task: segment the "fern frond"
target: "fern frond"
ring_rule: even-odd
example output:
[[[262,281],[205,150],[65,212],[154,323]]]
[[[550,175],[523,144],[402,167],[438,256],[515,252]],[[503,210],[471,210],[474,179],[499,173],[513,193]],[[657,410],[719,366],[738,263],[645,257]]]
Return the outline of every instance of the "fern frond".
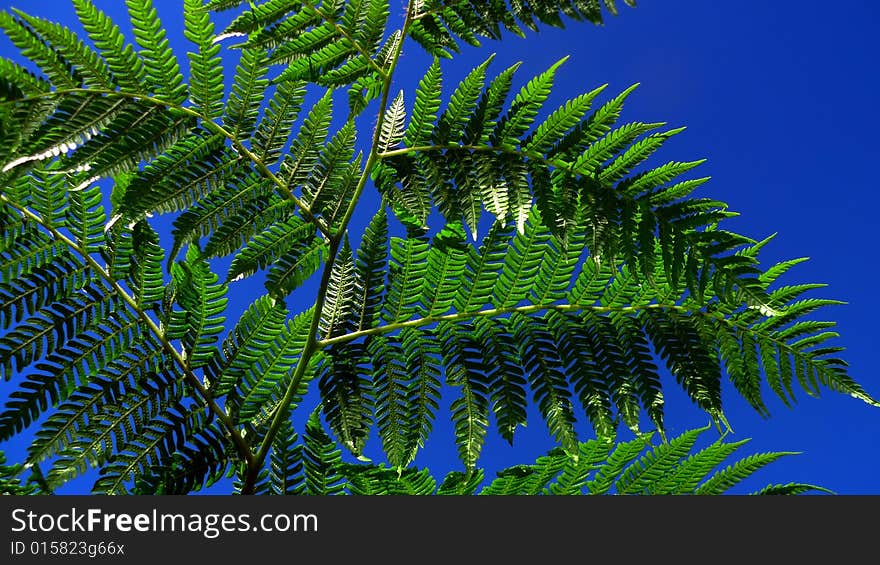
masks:
[[[327,252],[325,241],[318,239],[314,239],[306,244],[299,244],[288,251],[275,262],[269,272],[266,279],[266,287],[270,294],[280,300],[284,299],[294,290],[300,286],[315,273],[317,272]]]
[[[373,326],[381,305],[383,293],[385,289],[386,269],[388,258],[388,222],[387,215],[384,205],[374,216],[366,228],[356,257],[355,276],[355,295],[353,299],[355,330],[362,330]]]
[[[150,420],[157,417],[164,407],[183,395],[183,386],[169,374],[161,373],[155,375],[151,375],[135,386],[130,385],[116,403],[102,405],[90,419],[88,425],[79,430],[79,437],[62,451],[59,458],[55,460],[48,476],[50,483],[55,484],[68,481],[84,472],[90,467],[98,467],[109,461],[114,451],[141,434]]]
[[[567,453],[576,454],[577,436],[575,429],[576,419],[562,362],[556,351],[555,342],[549,332],[535,319],[515,314],[511,318],[512,333],[516,342],[519,346],[521,357],[525,364],[525,371],[539,408],[551,433]]]
[[[235,327],[228,335],[221,347],[213,356],[205,368],[206,374],[212,384],[211,388],[215,395],[221,396],[238,386],[247,375],[252,375],[258,362],[272,346],[273,342],[286,330],[284,324],[288,311],[268,296],[263,296],[250,305],[246,311],[242,314]]]
[[[256,49],[244,49],[237,67],[223,119],[224,126],[231,133],[233,138],[240,141],[250,138],[257,121],[263,94],[269,83],[265,77],[268,69],[268,61],[264,50]]]
[[[33,31],[30,27],[3,10],[0,14],[0,26],[12,42],[20,51],[22,55],[35,63],[43,72],[53,85],[59,88],[76,88],[81,85],[81,79],[75,71],[72,64],[64,58]]]
[[[488,380],[482,369],[480,361],[480,345],[458,325],[441,322],[438,326],[437,334],[446,371],[446,383],[459,388],[460,396],[452,402],[450,407],[460,459],[468,471],[474,468],[479,457],[487,433],[489,404],[488,393]]]
[[[340,493],[344,486],[343,477],[340,471],[341,453],[331,438],[324,432],[317,410],[310,417],[307,423],[303,440],[304,450],[303,449],[305,474],[305,493],[313,495],[328,495]]]
[[[209,14],[202,10],[203,4],[201,0],[184,0],[184,36],[198,48],[197,53],[187,52],[190,63],[190,97],[196,109],[207,119],[219,118],[223,111],[222,101],[224,93],[222,65],[219,55],[220,46],[213,42],[214,27]]]
[[[132,46],[126,43],[124,36],[118,26],[105,14],[96,7],[91,0],[73,0],[77,15],[88,35],[103,57],[110,69],[114,79],[120,86],[124,90],[132,92],[149,92],[146,82],[146,71],[143,60],[136,54]]]
[[[74,67],[77,74],[82,78],[84,87],[91,87],[108,89],[113,87],[110,70],[107,65],[97,53],[83,43],[71,30],[55,23],[29,15],[14,8],[13,12],[29,25],[32,30],[42,37],[43,41]]]
[[[407,467],[416,453],[411,441],[415,437],[412,433],[413,407],[409,403],[407,384],[410,378],[400,341],[397,337],[380,336],[371,340],[368,345],[368,352],[373,363],[373,375],[376,421],[384,452],[390,465],[396,468]]]
[[[526,427],[527,417],[526,374],[509,323],[504,320],[493,320],[486,318],[478,318],[475,322],[476,338],[482,345],[482,359],[487,371],[490,395],[489,399],[499,433],[512,446],[515,432],[518,426]]]
[[[175,104],[180,104],[186,99],[187,89],[180,71],[179,65],[166,37],[165,30],[160,21],[151,0],[126,0],[126,4],[132,24],[135,39],[141,48],[140,53],[144,59],[145,77],[157,97]]]
[[[360,457],[370,434],[374,419],[374,408],[375,404],[371,370],[367,367],[369,360],[365,346],[361,343],[352,343],[328,348],[319,369],[320,378],[318,384],[322,400],[323,412],[330,428],[334,432],[341,443],[356,457]]]
[[[402,140],[405,145],[409,147],[423,145],[430,141],[433,125],[437,117],[437,112],[440,106],[442,89],[442,80],[439,62],[436,58],[433,63],[419,83],[416,93],[410,120]]]
[[[281,331],[272,337],[275,332],[275,324],[254,330],[258,332],[246,345],[250,349],[244,353],[249,354],[258,359],[258,363],[247,363],[237,384],[238,390],[235,401],[240,419],[245,422],[261,418],[263,410],[271,410],[274,403],[280,396],[279,390],[285,390],[293,369],[296,365],[306,341],[311,317],[311,309],[283,324]],[[304,380],[299,387],[303,388],[309,380]]]
[[[229,269],[227,276],[227,281],[233,281],[249,276],[273,263],[290,250],[308,245],[315,235],[315,228],[313,224],[306,223],[298,217],[293,216],[288,219],[274,224],[261,233],[256,235],[247,245],[236,254]]]
[[[286,420],[272,444],[272,450],[270,456],[270,466],[268,480],[270,493],[278,495],[291,495],[302,494],[304,490],[303,479],[303,445],[297,441],[299,437],[289,420]]]
[[[185,332],[182,337],[185,359],[188,367],[193,368],[205,365],[215,354],[217,336],[222,332],[225,318],[222,314],[225,310],[228,301],[226,297],[227,285],[218,283],[219,277],[211,271],[207,262],[197,248],[190,246],[185,260],[177,263],[171,268],[177,292],[177,300],[185,312]]]
[[[290,135],[291,127],[296,121],[302,106],[306,91],[303,83],[291,81],[279,84],[275,93],[268,103],[265,115],[261,120],[254,136],[254,152],[263,163],[269,164],[277,161]]]
[[[138,219],[146,213],[166,213],[184,210],[220,186],[224,180],[235,173],[239,165],[235,155],[223,145],[221,137],[197,130],[180,140],[155,159],[133,178],[126,190],[119,213],[128,218]]]
[[[427,469],[415,469],[411,468],[400,470],[381,466],[361,465],[348,465],[344,468],[343,473],[348,483],[347,487],[351,495],[394,496],[413,496],[433,494],[437,486],[435,480]]]
[[[319,322],[319,331],[321,335],[330,338],[350,331],[352,323],[352,303],[355,293],[355,268],[351,248],[346,236],[338,253],[329,278],[326,298]]]

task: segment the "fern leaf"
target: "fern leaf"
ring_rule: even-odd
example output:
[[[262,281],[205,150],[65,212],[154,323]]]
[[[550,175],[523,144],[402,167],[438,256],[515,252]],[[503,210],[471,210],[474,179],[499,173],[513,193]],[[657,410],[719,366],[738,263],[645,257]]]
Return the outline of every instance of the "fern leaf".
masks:
[[[300,186],[305,182],[318,159],[325,139],[328,133],[330,122],[332,118],[332,99],[328,93],[314,104],[305,119],[297,135],[291,143],[290,149],[281,166],[281,176],[290,187]]]
[[[290,495],[303,494],[304,484],[303,444],[298,442],[298,436],[289,420],[286,419],[273,442],[270,457],[270,468],[269,477],[270,493],[278,495]]]
[[[265,76],[268,69],[268,61],[264,50],[256,49],[243,49],[233,82],[223,118],[223,123],[234,139],[241,141],[250,137],[256,124],[263,93],[268,85],[268,80]]]
[[[534,397],[551,433],[567,453],[576,454],[578,441],[575,426],[576,419],[570,397],[569,389],[562,362],[555,350],[553,337],[535,320],[522,315],[512,315],[511,322],[514,338],[519,345],[527,376],[534,394]]]
[[[689,452],[698,438],[707,428],[689,430],[664,444],[658,446],[635,461],[622,473],[616,484],[616,491],[620,494],[645,494],[650,486],[654,484],[678,464],[679,460]]]
[[[226,297],[227,285],[218,283],[218,276],[211,271],[207,262],[196,247],[190,247],[185,260],[174,265],[172,272],[178,292],[178,301],[185,310],[187,330],[182,339],[187,365],[192,368],[203,366],[215,355],[217,335],[222,332],[225,318],[222,314],[228,301]]]
[[[165,35],[165,30],[160,21],[151,0],[125,0],[131,20],[136,41],[141,48],[147,80],[158,97],[175,104],[181,104],[186,98],[187,89],[185,84],[177,61]]]
[[[282,395],[307,339],[312,313],[310,309],[284,324],[282,329],[274,339],[270,336],[275,333],[275,324],[259,330],[253,341],[248,342],[249,350],[260,360],[256,363],[248,363],[239,383],[236,402],[240,419],[246,422],[255,421],[264,416],[266,411],[271,411],[276,400]],[[300,385],[301,390],[307,383],[313,375],[307,372],[310,378],[304,378]],[[299,389],[296,396],[301,396]]]
[[[391,466],[401,468],[408,466],[415,454],[415,450],[411,442],[413,435],[411,429],[413,417],[411,411],[415,408],[408,403],[408,382],[410,378],[400,341],[397,337],[376,336],[368,343],[368,351],[373,362],[373,378],[375,394],[375,407],[376,421],[384,452]]]
[[[271,297],[263,296],[250,305],[240,318],[235,327],[229,334],[218,351],[213,356],[205,368],[207,376],[212,383],[212,389],[217,396],[223,395],[236,388],[248,374],[253,381],[253,373],[258,370],[256,365],[273,343],[284,331],[284,324],[288,312],[283,306],[276,303]]]
[[[439,62],[436,58],[420,82],[417,89],[411,118],[403,139],[404,145],[408,147],[423,145],[429,142],[437,112],[440,106],[442,83]]]
[[[429,246],[426,238],[419,236],[413,236],[405,239],[397,238],[391,238],[391,259],[389,273],[389,283],[381,314],[382,318],[388,322],[395,322],[405,320],[422,311],[422,307],[419,301],[427,265],[425,260],[429,252]]]
[[[324,414],[329,425],[340,441],[354,456],[360,457],[367,441],[374,418],[373,384],[368,376],[371,372],[367,365],[369,360],[363,343],[348,343],[329,347],[319,370],[320,377],[318,384],[321,395]]]
[[[428,316],[439,315],[447,312],[452,306],[460,279],[464,271],[467,259],[464,229],[460,224],[447,224],[435,237],[426,257],[427,267],[419,301],[423,305]]]
[[[440,342],[447,383],[458,388],[461,392],[459,397],[453,401],[450,407],[455,430],[456,443],[458,447],[459,458],[469,471],[475,467],[484,443],[488,425],[488,415],[489,407],[487,378],[483,371],[479,356],[480,346],[460,326],[442,322],[438,327],[438,338]]]
[[[315,234],[315,226],[302,220],[298,216],[293,216],[288,219],[274,224],[262,233],[256,235],[234,258],[227,274],[227,281],[234,281],[249,276],[275,262],[290,250],[309,245]]]
[[[75,73],[68,62],[54,49],[48,45],[41,39],[27,26],[5,11],[0,13],[0,26],[12,42],[20,51],[23,56],[31,60],[42,70],[53,85],[59,88],[76,88],[80,86],[80,79]]]
[[[386,275],[385,272],[388,260],[388,221],[384,205],[374,216],[366,228],[357,254],[355,270],[356,279],[353,305],[355,309],[354,318],[356,331],[372,327],[381,305]]]
[[[17,9],[12,10],[37,33],[42,36],[47,45],[51,46],[62,57],[76,68],[76,72],[82,79],[85,87],[91,87],[107,89],[113,89],[112,81],[109,68],[99,55],[86,45],[70,30],[60,25],[27,14]]]
[[[794,454],[787,452],[770,452],[751,455],[734,463],[717,472],[695,489],[694,494],[705,495],[717,494],[725,492],[758,470],[784,456]]]
[[[305,493],[312,495],[329,495],[339,493],[344,486],[342,475],[338,472],[341,461],[341,453],[332,440],[322,428],[317,411],[312,413],[306,425],[303,443],[304,447]]]
[[[501,320],[492,320],[480,317],[475,321],[476,339],[483,344],[483,360],[486,370],[489,384],[488,388],[491,392],[489,398],[499,433],[512,446],[514,434],[518,426],[526,427],[527,413],[526,379],[521,357],[517,349],[509,324]]]
[[[88,35],[101,54],[111,71],[115,82],[119,84],[123,90],[135,92],[144,92],[149,88],[145,86],[146,72],[143,61],[135,52],[132,46],[126,43],[123,35],[119,28],[110,18],[96,7],[91,0],[73,0],[77,15]]]
[[[254,136],[254,152],[263,163],[269,164],[277,161],[290,134],[291,128],[297,119],[306,93],[305,84],[291,81],[279,84],[273,97],[269,101],[265,116],[261,120]]]
[[[500,121],[490,136],[490,142],[494,145],[517,145],[520,137],[531,125],[549,95],[557,69],[569,58],[565,57],[551,66],[548,70],[534,78],[522,88],[512,102],[510,111]]]
[[[222,98],[224,93],[221,60],[219,56],[220,46],[213,42],[214,27],[209,14],[202,10],[202,0],[185,0],[184,5],[184,34],[198,49],[197,53],[187,52],[190,63],[190,96],[197,110],[208,119],[219,118],[223,110]]]
[[[440,117],[433,135],[433,141],[439,145],[458,141],[463,135],[468,118],[475,109],[484,85],[486,74],[486,69],[493,59],[494,55],[472,70],[459,84],[456,89],[450,97],[448,105]],[[408,142],[406,146],[412,146]]]
[[[326,338],[331,338],[344,333],[350,329],[352,301],[355,293],[355,268],[351,249],[346,236],[338,253],[330,275],[326,297],[319,324],[319,332]]]
[[[319,269],[326,253],[326,245],[322,240],[314,239],[308,244],[295,246],[280,257],[271,268],[266,279],[266,287],[270,293],[278,299],[284,299],[294,290],[300,286]]]
[[[379,138],[379,151],[382,152],[388,151],[391,147],[396,147],[404,137],[404,125],[406,115],[403,96],[403,91],[401,90],[392,102],[386,114],[381,127]]]

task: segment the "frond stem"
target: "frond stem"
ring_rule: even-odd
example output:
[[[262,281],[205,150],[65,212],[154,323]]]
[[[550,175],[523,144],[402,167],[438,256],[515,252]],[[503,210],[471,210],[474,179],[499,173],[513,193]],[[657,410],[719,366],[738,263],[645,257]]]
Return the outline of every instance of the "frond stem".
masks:
[[[564,303],[545,303],[503,308],[496,308],[412,319],[402,322],[393,323],[357,331],[322,340],[317,345],[321,348],[351,341],[368,336],[389,333],[406,328],[420,327],[442,322],[459,322],[484,317],[490,318],[514,313],[529,314],[546,311],[573,312],[589,311],[595,314],[634,314],[644,310],[669,310],[691,315],[696,314],[719,320],[742,331],[758,332],[747,326],[735,323],[720,313],[711,312],[681,304],[655,303],[627,306],[592,306]],[[772,341],[779,346],[794,353],[787,343],[777,340],[770,335],[762,334],[763,337]]]
[[[346,229],[372,170],[379,157],[379,139],[387,108],[392,77],[402,50],[403,41],[412,22],[412,0],[406,5],[406,14],[401,33],[401,37],[392,54],[387,73],[384,78],[377,120],[370,151],[362,173],[351,200],[341,221],[338,231],[330,235],[328,258],[325,264],[315,304],[309,335],[292,378],[280,402],[275,406],[272,421],[253,460],[248,465],[248,471],[241,490],[241,494],[253,494],[255,483],[275,436],[288,416],[288,409],[294,397],[308,365],[312,354],[319,349],[318,330],[320,320],[325,303],[331,273]]]

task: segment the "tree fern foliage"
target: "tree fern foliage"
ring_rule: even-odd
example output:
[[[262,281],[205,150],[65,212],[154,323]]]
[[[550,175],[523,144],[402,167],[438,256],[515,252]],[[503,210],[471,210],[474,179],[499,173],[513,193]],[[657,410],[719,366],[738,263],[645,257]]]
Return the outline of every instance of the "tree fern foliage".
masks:
[[[288,423],[273,445],[269,470],[261,476],[257,493],[273,495],[298,494],[324,495],[337,494],[366,495],[482,495],[486,496],[517,495],[717,495],[738,491],[751,495],[780,495],[833,492],[820,486],[803,483],[771,484],[757,490],[743,492],[741,484],[767,466],[796,452],[763,452],[742,456],[737,453],[751,440],[727,441],[724,436],[704,447],[697,447],[697,441],[708,428],[692,429],[661,443],[654,442],[650,433],[629,441],[595,440],[578,443],[575,456],[560,448],[554,448],[531,464],[522,464],[497,471],[494,478],[486,477],[482,468],[467,474],[453,470],[442,478],[432,475],[429,469],[413,467],[398,469],[370,462],[348,463],[341,459],[341,450],[321,426],[316,412],[307,421],[302,438]]]
[[[0,61],[0,373],[10,391],[0,418],[0,441],[33,433],[25,462],[4,468],[3,489],[44,492],[96,471],[95,493],[187,493],[233,476],[239,492],[286,494],[463,494],[481,488],[481,449],[495,434],[513,445],[533,405],[558,447],[533,464],[504,471],[481,493],[721,493],[780,454],[755,455],[709,475],[742,444],[719,442],[692,454],[696,431],[665,441],[664,390],[677,385],[720,426],[727,426],[721,392],[724,379],[759,413],[769,415],[771,395],[786,405],[829,388],[877,404],[848,374],[831,323],[813,315],[836,301],[811,296],[822,285],[778,283],[801,258],[762,267],[758,254],[769,243],[726,230],[727,204],[694,193],[708,180],[693,173],[702,160],[649,163],[649,158],[683,128],[621,120],[635,86],[608,95],[603,85],[551,109],[545,106],[565,58],[533,77],[521,77],[517,65],[498,70],[489,57],[457,84],[448,84],[447,69],[460,44],[585,20],[597,24],[618,10],[611,0],[512,2],[415,1],[401,12],[387,0],[303,1],[185,0],[182,15],[188,78],[151,0],[126,0],[129,22],[114,22],[90,0],[72,0],[84,34],[17,10],[0,14],[0,25],[23,59]],[[414,464],[440,418],[450,419],[462,468],[439,482]],[[392,84],[402,51],[418,45],[434,57],[417,85]],[[243,313],[229,305],[246,278],[261,280],[265,291],[249,298]],[[664,441],[643,453],[647,440],[612,444],[622,427],[645,439],[652,430]],[[356,463],[372,436],[381,444],[383,463]],[[173,215],[169,249],[151,219],[160,213]],[[237,10],[226,28],[214,30],[214,11]],[[232,76],[224,78],[221,52],[238,57]],[[362,233],[349,233],[355,213],[372,218]],[[769,486],[764,493],[804,491],[809,485]],[[13,478],[28,468],[34,478],[23,486]],[[293,427],[299,413],[311,413],[304,430]],[[379,210],[362,196],[375,189]],[[321,405],[308,406],[312,388]]]

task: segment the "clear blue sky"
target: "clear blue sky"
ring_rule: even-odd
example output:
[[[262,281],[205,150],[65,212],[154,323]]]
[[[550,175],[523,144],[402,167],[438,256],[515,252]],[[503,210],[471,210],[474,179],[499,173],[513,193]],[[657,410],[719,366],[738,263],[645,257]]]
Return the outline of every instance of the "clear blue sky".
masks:
[[[767,262],[803,256],[812,258],[792,271],[784,281],[829,283],[821,295],[849,302],[823,313],[838,322],[852,375],[872,395],[880,398],[880,386],[874,357],[879,343],[875,317],[874,280],[880,273],[874,233],[880,200],[874,162],[880,157],[877,59],[876,22],[880,21],[880,6],[866,0],[835,4],[817,0],[781,0],[750,4],[698,0],[642,1],[637,9],[625,9],[602,28],[572,22],[566,30],[544,29],[542,33],[466,49],[463,55],[444,65],[446,88],[491,52],[497,52],[496,72],[519,60],[524,63],[517,75],[521,83],[567,54],[572,56],[559,73],[549,107],[608,82],[608,96],[638,82],[642,83],[624,109],[624,121],[666,121],[671,126],[688,125],[687,131],[668,142],[652,162],[708,158],[700,173],[714,177],[701,194],[728,202],[742,216],[728,222],[728,228],[758,239],[777,231],[779,235],[763,254]],[[792,410],[770,397],[771,419],[762,419],[725,386],[726,409],[737,438],[754,438],[744,451],[803,451],[763,470],[741,490],[752,490],[770,482],[798,481],[820,484],[842,494],[880,494],[880,482],[876,470],[880,457],[880,410],[827,390],[819,400],[798,393],[799,402]],[[513,450],[491,433],[481,461],[490,476],[495,469],[532,460],[549,446],[544,424],[534,416]],[[434,435],[416,462],[440,473],[459,467],[445,413],[441,410]],[[671,378],[666,381],[667,421],[670,435],[707,423],[704,414],[692,407]],[[414,88],[430,61],[415,44],[407,45],[396,82],[411,104]],[[3,2],[3,8],[16,7],[81,30],[67,0]],[[154,0],[175,49],[185,65],[181,1]],[[120,22],[126,22],[122,0],[96,0],[96,4]],[[230,321],[246,306],[246,285],[233,290]],[[27,445],[24,439],[0,445],[14,462]],[[355,233],[366,223],[375,206],[366,201],[352,227]],[[0,39],[0,55],[19,59],[6,37]],[[168,215],[153,222],[161,230],[174,218]],[[79,492],[91,484],[86,480],[64,491]],[[377,441],[370,442],[367,453],[376,456]],[[392,13],[400,12],[400,0],[392,0]]]

